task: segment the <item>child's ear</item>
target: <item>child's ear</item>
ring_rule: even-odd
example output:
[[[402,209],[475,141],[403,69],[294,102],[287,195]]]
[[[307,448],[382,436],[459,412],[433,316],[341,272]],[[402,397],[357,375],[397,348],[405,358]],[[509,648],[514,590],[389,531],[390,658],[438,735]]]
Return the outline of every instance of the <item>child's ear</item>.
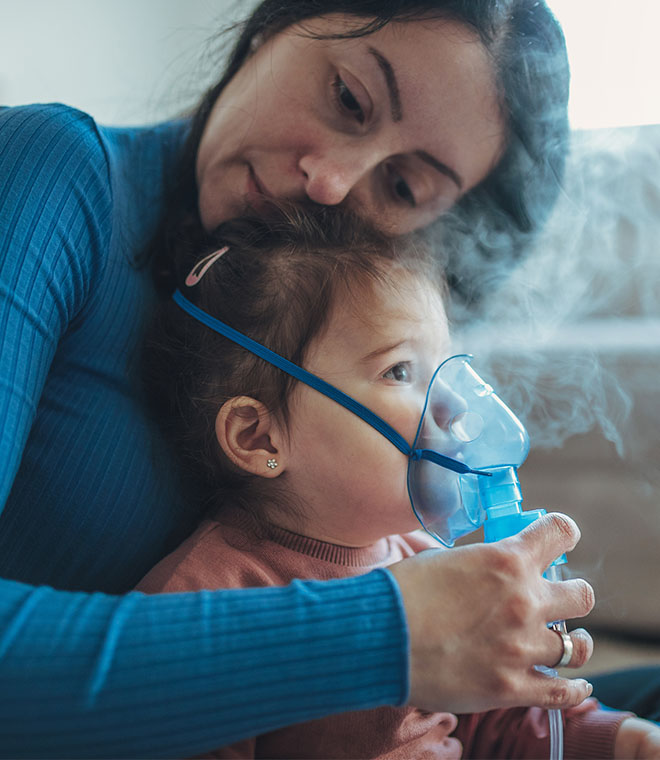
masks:
[[[264,404],[253,398],[244,396],[230,398],[222,407],[216,418],[215,428],[217,440],[228,458],[241,469],[259,476],[271,478],[279,475],[285,468],[285,454],[284,439],[277,421]]]

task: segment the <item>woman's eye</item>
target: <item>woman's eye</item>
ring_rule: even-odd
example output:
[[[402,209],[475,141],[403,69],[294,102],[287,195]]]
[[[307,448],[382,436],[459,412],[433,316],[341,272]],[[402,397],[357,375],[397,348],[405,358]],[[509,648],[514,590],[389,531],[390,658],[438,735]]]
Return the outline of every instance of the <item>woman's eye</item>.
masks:
[[[397,171],[390,167],[389,171],[392,193],[397,201],[403,201],[414,208],[417,205],[415,197],[410,187]]]
[[[383,376],[383,377],[397,382],[404,383],[410,382],[411,376],[410,368],[408,363],[398,363],[388,370]]]
[[[336,99],[342,109],[350,113],[362,125],[365,120],[365,116],[361,105],[341,78],[337,75],[333,83]]]

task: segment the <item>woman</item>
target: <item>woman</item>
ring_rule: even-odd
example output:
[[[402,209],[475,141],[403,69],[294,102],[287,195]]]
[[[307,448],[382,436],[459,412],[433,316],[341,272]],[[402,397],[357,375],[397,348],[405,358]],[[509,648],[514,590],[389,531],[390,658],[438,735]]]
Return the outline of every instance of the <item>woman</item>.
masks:
[[[10,756],[176,756],[192,754],[273,728],[341,711],[404,703],[463,712],[513,704],[576,705],[590,692],[584,680],[542,680],[530,665],[562,658],[565,644],[556,636],[539,652],[538,631],[548,620],[585,615],[593,604],[590,586],[578,579],[554,588],[540,578],[547,561],[573,547],[579,536],[571,521],[555,516],[503,545],[462,549],[414,559],[360,578],[271,589],[146,597],[124,593],[190,530],[196,516],[184,504],[193,503],[144,409],[138,370],[142,334],[157,297],[142,254],[150,238],[155,268],[167,278],[168,243],[181,227],[202,231],[269,194],[306,202],[350,205],[393,234],[426,225],[452,203],[457,210],[447,247],[458,252],[461,233],[481,225],[489,234],[479,243],[483,262],[497,257],[492,242],[531,232],[547,210],[563,165],[557,143],[566,131],[566,63],[562,36],[544,4],[536,2],[266,2],[246,23],[221,83],[207,95],[194,119],[145,130],[100,129],[85,115],[64,107],[8,109],[0,112],[0,315],[0,430],[0,524],[2,693],[12,697],[2,710],[2,752]],[[456,292],[473,299],[479,279],[454,261],[450,273]],[[587,633],[573,632],[573,667],[586,662],[592,645]],[[524,655],[510,647],[511,636],[529,643]],[[309,82],[323,88],[324,96],[310,101]],[[457,597],[436,590],[460,587]]]

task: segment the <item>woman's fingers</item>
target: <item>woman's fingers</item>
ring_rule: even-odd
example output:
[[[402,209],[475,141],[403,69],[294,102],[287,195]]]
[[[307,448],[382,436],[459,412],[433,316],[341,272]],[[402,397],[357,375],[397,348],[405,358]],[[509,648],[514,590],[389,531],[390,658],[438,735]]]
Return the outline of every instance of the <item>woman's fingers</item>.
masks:
[[[587,663],[593,652],[593,641],[589,633],[583,629],[575,629],[568,634],[572,643],[572,652],[569,662],[561,667],[579,668]],[[547,629],[547,635],[542,636],[544,651],[539,654],[538,665],[544,665],[550,668],[556,668],[564,655],[565,649],[563,637],[555,630]]]
[[[504,540],[522,544],[523,550],[530,558],[535,566],[546,568],[558,557],[567,552],[571,552],[579,540],[581,535],[577,525],[569,516],[559,513],[550,513],[539,518],[514,537]]]
[[[580,537],[580,532],[575,522],[568,516],[558,513],[551,513],[538,519],[517,535],[508,540],[528,559],[527,572],[535,573],[542,572],[556,559],[574,548]],[[593,609],[595,602],[595,594],[591,585],[583,579],[577,578],[561,581],[544,581],[546,589],[544,609],[543,613],[547,622],[585,617]],[[500,544],[505,546],[505,540]]]
[[[534,670],[531,676],[533,682],[529,689],[531,696],[529,703],[548,709],[565,709],[576,706],[583,702],[593,692],[593,686],[584,679],[568,679],[544,674],[540,671]]]
[[[556,620],[565,620],[584,617],[593,609],[595,602],[595,594],[591,585],[583,579],[576,578],[559,582],[547,582],[548,599],[546,610],[548,622]]]
[[[579,704],[590,692],[585,681],[545,677],[533,670],[536,665],[554,666],[561,658],[564,648],[560,636],[546,627],[549,621],[586,615],[593,605],[593,591],[585,581],[549,582],[542,576],[552,559],[571,549],[580,534],[571,520],[554,515],[537,521],[539,527],[493,544],[465,546],[448,551],[428,551],[389,567],[399,586],[408,624],[410,647],[410,704],[429,710],[450,710],[457,713],[482,711],[496,707],[525,706],[531,705],[564,707]],[[569,667],[579,667],[589,658],[592,648],[591,638],[584,630],[571,633],[573,648]],[[552,548],[545,550],[539,547],[546,541]]]
[[[573,651],[571,659],[566,667],[575,668],[580,668],[588,662],[593,653],[593,640],[589,633],[583,628],[572,630],[569,634],[573,643]]]

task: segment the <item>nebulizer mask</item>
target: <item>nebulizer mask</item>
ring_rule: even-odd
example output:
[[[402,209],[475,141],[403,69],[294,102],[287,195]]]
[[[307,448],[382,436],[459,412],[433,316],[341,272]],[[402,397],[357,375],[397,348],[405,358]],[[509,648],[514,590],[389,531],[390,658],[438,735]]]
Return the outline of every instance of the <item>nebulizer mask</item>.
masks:
[[[414,454],[408,462],[408,488],[413,509],[424,528],[446,546],[452,546],[456,540],[472,532],[484,524],[491,511],[502,507],[504,503],[521,500],[516,471],[529,453],[529,438],[521,422],[471,366],[471,355],[459,355],[446,360],[434,373],[427,392],[423,412],[412,448],[414,452],[435,452],[463,464],[466,469],[450,468],[452,464],[428,455]]]
[[[456,540],[484,525],[484,538],[488,542],[514,535],[543,514],[546,510],[521,511],[522,500],[517,471],[529,452],[529,438],[521,422],[471,366],[471,355],[458,355],[445,360],[432,375],[412,447],[402,435],[372,411],[337,388],[205,312],[176,291],[173,298],[180,307],[202,323],[345,407],[376,429],[408,457],[407,482],[412,508],[424,529],[446,546],[452,546]],[[551,759],[562,757],[562,731],[559,710],[550,710]],[[560,579],[553,571],[566,559],[561,556],[545,574],[552,580]],[[558,621],[554,626],[566,626]]]

